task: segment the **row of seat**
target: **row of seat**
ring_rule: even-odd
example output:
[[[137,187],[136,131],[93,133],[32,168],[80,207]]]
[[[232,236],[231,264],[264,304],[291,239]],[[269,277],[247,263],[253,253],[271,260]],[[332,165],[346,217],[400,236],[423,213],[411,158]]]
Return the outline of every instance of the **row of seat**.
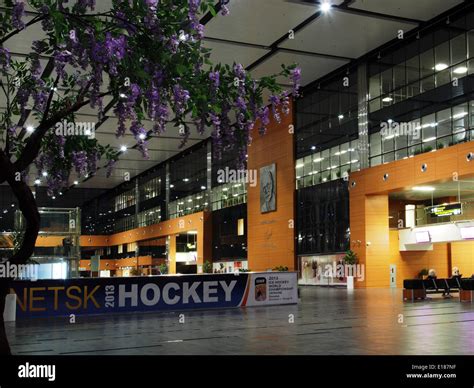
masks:
[[[445,279],[441,278],[413,279],[404,279],[404,285],[403,300],[409,300],[422,299],[426,298],[426,295],[432,293],[439,293],[448,294],[451,292],[460,292],[460,300],[469,300],[472,299],[472,291],[474,290],[474,278],[465,278],[454,277]],[[467,294],[471,295],[468,299],[465,298]]]

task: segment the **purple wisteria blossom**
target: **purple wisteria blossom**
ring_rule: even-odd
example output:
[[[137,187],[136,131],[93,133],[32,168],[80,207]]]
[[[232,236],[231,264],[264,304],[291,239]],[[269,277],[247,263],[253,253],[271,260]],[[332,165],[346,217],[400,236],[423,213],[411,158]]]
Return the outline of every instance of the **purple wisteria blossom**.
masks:
[[[11,57],[9,50],[6,48],[0,47],[0,64],[1,68],[5,71],[10,67]]]
[[[15,1],[12,12],[12,23],[13,27],[19,30],[21,30],[25,28],[25,23],[21,20],[24,16],[25,11],[24,10],[25,6],[24,2],[20,1]]]
[[[301,68],[297,67],[291,71],[290,77],[293,83],[293,93],[294,97],[297,97],[299,95],[299,91],[301,78]]]

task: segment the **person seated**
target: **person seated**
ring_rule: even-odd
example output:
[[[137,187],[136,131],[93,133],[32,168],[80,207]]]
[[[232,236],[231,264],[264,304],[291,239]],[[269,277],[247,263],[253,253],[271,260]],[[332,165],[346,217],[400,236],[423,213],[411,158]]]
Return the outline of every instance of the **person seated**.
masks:
[[[453,267],[452,272],[452,278],[455,278],[459,280],[462,278],[462,273],[461,275],[458,267]]]
[[[431,279],[436,280],[437,277],[436,272],[434,269],[430,269],[428,272],[428,274],[427,279]]]

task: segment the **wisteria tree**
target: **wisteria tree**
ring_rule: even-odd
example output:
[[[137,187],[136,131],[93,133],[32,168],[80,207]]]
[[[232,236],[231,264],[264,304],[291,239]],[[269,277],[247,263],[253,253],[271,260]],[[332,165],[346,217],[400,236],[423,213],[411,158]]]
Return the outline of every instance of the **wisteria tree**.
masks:
[[[247,146],[251,141],[250,132],[255,122],[260,124],[259,132],[263,134],[271,113],[278,120],[281,113],[288,114],[290,93],[279,86],[276,78],[284,76],[292,81],[294,94],[298,94],[299,69],[294,65],[282,67],[281,73],[254,80],[240,64],[224,65],[210,63],[210,50],[203,47],[204,27],[200,22],[200,16],[210,11],[215,17],[216,9],[224,16],[228,13],[227,1],[207,0],[113,0],[108,12],[95,12],[95,0],[31,0],[27,2],[6,0],[6,11],[0,11],[0,95],[0,132],[2,143],[0,150],[0,183],[7,182],[18,202],[26,223],[21,247],[8,259],[11,264],[24,264],[32,254],[39,229],[40,216],[27,179],[30,166],[35,166],[34,172],[44,173],[50,196],[70,185],[69,181],[72,170],[80,176],[94,175],[100,162],[111,173],[121,151],[90,136],[69,135],[55,130],[58,123],[75,123],[78,112],[87,105],[96,109],[98,123],[104,118],[106,107],[118,118],[117,138],[123,136],[129,131],[136,139],[136,148],[148,159],[147,139],[162,134],[170,123],[180,128],[184,144],[191,131],[189,123],[201,134],[207,126],[211,128],[215,152],[221,153],[232,147],[238,147],[240,164],[244,162]],[[22,34],[33,26],[41,26],[42,36],[35,36],[29,54],[17,60],[9,50],[9,40]],[[0,279],[0,354],[10,354],[2,314],[10,279]],[[25,118],[32,114],[37,125],[33,128],[25,128]],[[264,101],[263,95],[270,92],[270,101]],[[48,62],[46,66],[41,65],[45,57]]]

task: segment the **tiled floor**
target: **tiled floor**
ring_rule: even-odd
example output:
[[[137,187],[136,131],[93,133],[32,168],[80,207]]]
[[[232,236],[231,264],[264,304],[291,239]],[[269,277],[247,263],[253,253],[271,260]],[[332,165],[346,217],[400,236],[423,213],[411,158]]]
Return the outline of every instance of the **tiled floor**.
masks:
[[[77,317],[76,324],[71,324],[65,319],[41,319],[6,324],[13,354],[100,355],[227,354],[364,354],[368,355],[387,354],[474,354],[474,304],[461,304],[454,298],[449,300],[434,296],[428,301],[412,303],[401,303],[401,290],[379,289],[348,291],[344,289],[334,289],[307,287],[301,289],[301,300],[300,305],[184,312],[185,323],[179,323],[180,313],[148,313],[82,317]]]

